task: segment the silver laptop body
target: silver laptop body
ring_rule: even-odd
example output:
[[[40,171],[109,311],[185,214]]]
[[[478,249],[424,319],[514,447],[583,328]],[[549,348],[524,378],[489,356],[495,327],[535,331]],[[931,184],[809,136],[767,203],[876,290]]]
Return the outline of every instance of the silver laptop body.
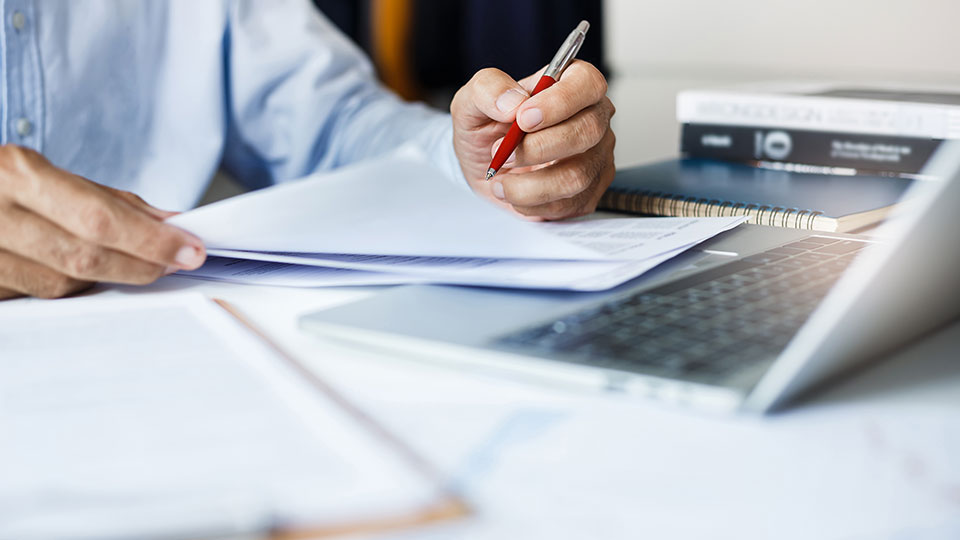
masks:
[[[959,317],[960,313],[960,242],[954,237],[960,223],[960,141],[945,144],[925,172],[944,180],[915,183],[899,213],[869,236],[831,234],[744,225],[696,248],[621,287],[601,293],[539,292],[443,286],[413,286],[390,289],[365,300],[302,316],[300,325],[308,332],[466,369],[494,370],[512,376],[633,393],[688,406],[723,411],[769,412],[825,383]]]

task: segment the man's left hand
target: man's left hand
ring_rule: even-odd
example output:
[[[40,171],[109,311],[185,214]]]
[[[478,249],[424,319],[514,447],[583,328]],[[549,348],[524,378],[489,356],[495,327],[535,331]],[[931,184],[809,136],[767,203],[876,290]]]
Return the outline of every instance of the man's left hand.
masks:
[[[456,95],[451,105],[455,150],[464,174],[476,192],[531,218],[553,220],[585,215],[593,211],[603,193],[613,180],[615,136],[609,125],[615,109],[607,94],[606,78],[592,65],[578,60],[570,64],[556,83],[531,98],[530,93],[540,78],[540,72],[517,82],[501,71],[491,68],[479,71]],[[515,118],[526,135],[513,155],[493,179],[485,182],[484,177],[492,157]]]

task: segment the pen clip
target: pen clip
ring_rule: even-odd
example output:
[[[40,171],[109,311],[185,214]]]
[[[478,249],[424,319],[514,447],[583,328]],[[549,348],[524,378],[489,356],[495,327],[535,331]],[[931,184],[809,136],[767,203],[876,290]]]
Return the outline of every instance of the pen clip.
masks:
[[[589,22],[583,20],[578,25],[570,34],[565,41],[552,60],[543,74],[557,80],[563,71],[567,66],[575,57],[580,49],[585,39],[586,34],[590,26]]]

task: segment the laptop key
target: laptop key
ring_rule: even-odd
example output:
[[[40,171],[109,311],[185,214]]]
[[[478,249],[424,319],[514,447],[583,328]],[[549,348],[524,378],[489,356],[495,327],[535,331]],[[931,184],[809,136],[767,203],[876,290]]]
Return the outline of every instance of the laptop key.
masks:
[[[817,249],[823,246],[814,242],[810,242],[802,240],[797,242],[790,243],[783,247],[790,249],[795,249],[801,251],[807,251]]]
[[[809,250],[809,248],[802,248],[800,249],[792,247],[780,247],[778,248],[771,249],[765,252],[770,254],[790,256],[799,255]]]
[[[764,252],[746,257],[741,260],[752,263],[764,264],[778,261],[787,257],[789,255],[765,252]]]
[[[812,266],[823,261],[813,261],[805,258],[805,255],[801,255],[803,256],[794,257],[781,262],[780,264],[784,264],[796,268],[807,268]]]
[[[817,263],[833,259],[833,256],[828,254],[812,252],[807,252],[803,254],[793,258],[793,260],[800,260],[812,266]]]
[[[803,242],[807,242],[814,243],[822,245],[827,245],[837,243],[843,239],[818,236],[811,236],[804,239]]]
[[[868,246],[868,244],[864,242],[848,240],[846,240],[830,245],[821,247],[815,251],[819,253],[825,253],[837,255],[842,255],[856,251]]]
[[[685,290],[700,284],[710,282],[728,275],[733,274],[742,270],[756,266],[756,264],[741,260],[725,264],[661,286],[650,292],[664,295],[683,290]]]
[[[783,264],[783,261],[781,261],[776,263],[765,266],[772,271],[777,271],[780,275],[790,273],[797,271],[799,267],[795,265]]]

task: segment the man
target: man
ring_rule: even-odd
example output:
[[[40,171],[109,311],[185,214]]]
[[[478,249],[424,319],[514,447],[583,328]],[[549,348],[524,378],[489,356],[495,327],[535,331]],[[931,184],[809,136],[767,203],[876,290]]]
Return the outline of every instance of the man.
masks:
[[[496,69],[481,70],[454,97],[450,116],[399,100],[376,84],[369,61],[305,0],[74,0],[68,1],[0,0],[3,16],[0,43],[0,299],[18,296],[61,297],[100,281],[145,284],[173,271],[200,267],[206,255],[201,240],[162,221],[174,213],[156,208],[188,209],[197,203],[215,169],[222,166],[249,187],[260,187],[383,154],[409,141],[420,146],[452,179],[524,215],[546,220],[588,214],[612,179],[614,136],[608,124],[614,111],[601,73],[585,62],[572,63],[558,83],[535,97],[528,97],[537,76],[517,82]],[[503,135],[515,117],[528,135],[503,172],[487,184],[483,174]]]

